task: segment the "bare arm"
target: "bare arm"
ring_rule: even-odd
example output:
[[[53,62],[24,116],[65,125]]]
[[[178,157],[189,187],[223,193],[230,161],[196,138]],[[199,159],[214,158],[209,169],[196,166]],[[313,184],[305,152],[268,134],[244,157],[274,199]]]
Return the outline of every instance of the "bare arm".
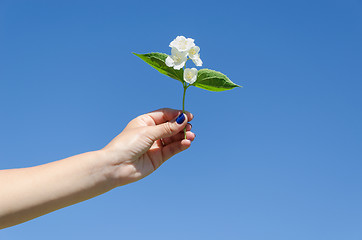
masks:
[[[188,113],[185,120],[180,124],[174,121],[181,111],[169,109],[162,109],[141,116],[131,121],[121,134],[114,139],[102,150],[85,153],[54,162],[29,168],[4,170],[0,170],[0,229],[15,225],[32,219],[67,206],[80,202],[99,195],[119,186],[134,182],[150,174],[169,158],[178,153],[188,148],[195,136],[190,130],[192,125],[187,124],[187,119],[192,120],[192,115]],[[183,139],[182,129],[187,125],[187,139]]]
[[[62,160],[34,167],[20,169],[0,170],[0,229],[24,222],[56,210],[91,198],[108,191],[115,187],[115,182],[110,181],[111,169],[103,164],[105,156],[100,151],[81,154]]]

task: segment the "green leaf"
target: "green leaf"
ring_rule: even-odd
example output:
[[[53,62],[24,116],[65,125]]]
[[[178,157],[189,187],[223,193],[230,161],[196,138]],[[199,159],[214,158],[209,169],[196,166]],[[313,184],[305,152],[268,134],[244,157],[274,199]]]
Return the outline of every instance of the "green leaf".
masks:
[[[230,90],[236,87],[242,87],[234,83],[225,75],[220,72],[208,69],[202,69],[198,71],[198,74],[197,79],[193,85],[193,86],[207,90],[212,91],[221,91]]]
[[[142,54],[132,53],[135,55],[139,57],[151,66],[157,70],[161,73],[177,80],[181,82],[183,82],[183,69],[177,70],[173,69],[172,67],[168,67],[165,63],[165,61],[168,55],[163,53],[154,52],[152,53]]]

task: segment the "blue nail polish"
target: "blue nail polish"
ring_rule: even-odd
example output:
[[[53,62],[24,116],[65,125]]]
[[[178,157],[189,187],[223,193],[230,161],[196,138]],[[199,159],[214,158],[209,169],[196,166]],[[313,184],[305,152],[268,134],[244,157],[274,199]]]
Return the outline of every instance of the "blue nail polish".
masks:
[[[182,113],[177,117],[176,121],[178,124],[182,124],[183,123],[185,119],[185,115]]]

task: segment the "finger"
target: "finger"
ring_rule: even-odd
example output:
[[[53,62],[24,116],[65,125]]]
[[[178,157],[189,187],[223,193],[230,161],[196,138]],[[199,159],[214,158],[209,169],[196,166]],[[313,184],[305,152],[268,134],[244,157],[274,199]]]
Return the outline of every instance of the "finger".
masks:
[[[176,134],[173,136],[168,138],[164,138],[163,141],[165,145],[169,144],[176,141],[182,140],[183,139],[178,136],[184,136],[184,134],[183,129],[180,133]],[[189,123],[187,123],[186,127],[186,131],[190,131],[192,129],[192,125]]]
[[[171,138],[172,142],[167,143],[169,144],[175,142],[180,141],[184,139],[185,139],[185,137],[184,132],[182,132],[172,137]],[[194,140],[196,136],[195,133],[189,131],[187,132],[186,133],[186,139],[192,141]]]
[[[177,118],[170,122],[166,122],[155,126],[148,126],[145,133],[151,140],[155,141],[161,138],[167,138],[177,134],[178,133],[186,126],[187,122],[187,117],[186,115],[181,113]]]
[[[145,114],[146,116],[151,117],[156,125],[170,121],[174,119],[183,112],[181,111],[183,110],[178,110],[167,108],[161,108],[163,109],[156,110],[152,112]],[[193,118],[193,114],[190,113],[186,111],[185,112],[186,117],[187,115],[188,121],[191,121]]]
[[[185,139],[185,137],[184,132],[181,132],[169,138],[163,139],[163,141],[164,145],[168,145],[174,142],[180,141],[184,139]],[[187,132],[186,133],[186,139],[187,139],[191,141],[193,141],[195,139],[196,135],[195,133],[189,131]]]
[[[167,108],[163,108],[146,114],[141,115],[129,122],[126,128],[136,128],[142,126],[152,126],[167,122],[177,117],[182,111],[180,110],[171,109]],[[186,111],[185,113],[188,118],[188,122],[192,120],[194,116],[190,113]]]
[[[162,149],[163,158],[163,162],[164,162],[176,154],[180,152],[185,150],[191,146],[191,141],[186,139],[182,139],[184,140],[176,142],[170,144],[166,146]]]

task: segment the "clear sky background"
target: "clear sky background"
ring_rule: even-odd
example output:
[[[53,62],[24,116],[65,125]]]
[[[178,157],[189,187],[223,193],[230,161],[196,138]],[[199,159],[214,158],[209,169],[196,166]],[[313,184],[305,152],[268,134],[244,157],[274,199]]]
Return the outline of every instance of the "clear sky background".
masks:
[[[196,88],[189,88],[186,101],[186,109],[194,113],[193,129],[197,136],[191,148],[170,160],[151,176],[139,182],[119,188],[93,199],[55,212],[23,224],[0,231],[0,240],[47,239],[168,239],[177,240],[190,239],[307,240],[362,239],[362,0],[250,1],[42,1],[0,0],[0,169],[26,167],[46,163],[84,152],[100,149],[122,130],[129,121],[139,115],[162,107],[181,108],[183,88],[179,82],[162,75],[131,53],[161,52],[170,53],[169,43],[178,35],[194,38],[201,49],[200,53],[205,67],[224,72],[236,83],[245,87],[224,92],[215,93]]]

